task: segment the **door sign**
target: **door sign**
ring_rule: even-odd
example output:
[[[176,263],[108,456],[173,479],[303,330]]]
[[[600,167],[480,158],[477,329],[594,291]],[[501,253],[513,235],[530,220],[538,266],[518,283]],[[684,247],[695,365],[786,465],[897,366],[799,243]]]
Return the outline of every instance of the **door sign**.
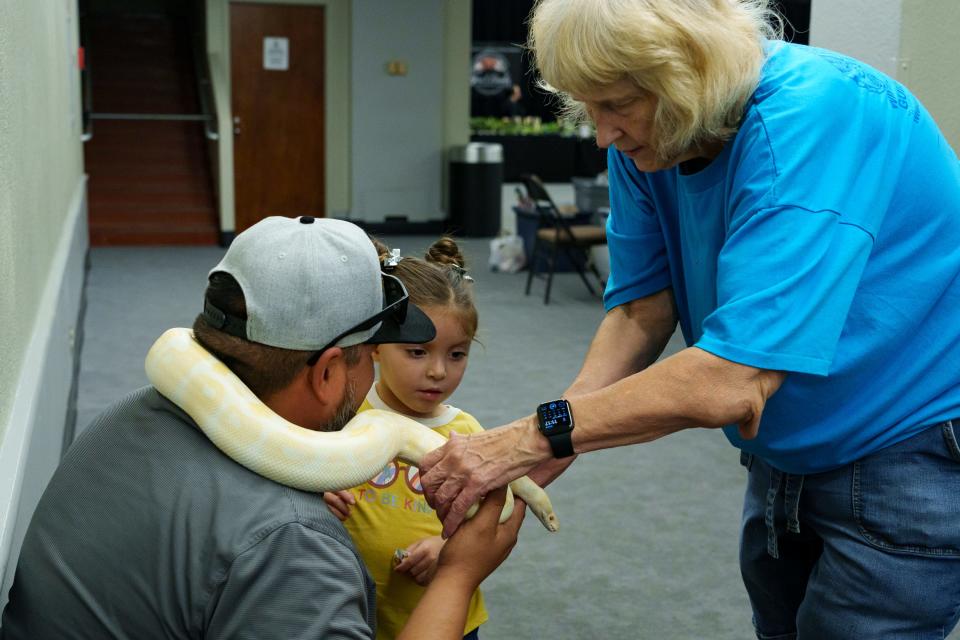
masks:
[[[264,37],[263,44],[263,68],[266,70],[276,70],[285,71],[289,69],[289,39],[285,37]]]

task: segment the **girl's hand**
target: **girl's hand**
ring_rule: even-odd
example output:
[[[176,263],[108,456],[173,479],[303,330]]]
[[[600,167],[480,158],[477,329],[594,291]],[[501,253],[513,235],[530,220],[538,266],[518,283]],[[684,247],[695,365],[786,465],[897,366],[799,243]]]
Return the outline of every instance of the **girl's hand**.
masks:
[[[408,555],[396,565],[395,571],[409,574],[417,584],[424,586],[428,585],[435,575],[437,567],[437,561],[444,542],[440,536],[433,536],[416,541],[406,549]]]
[[[344,521],[350,516],[350,505],[356,504],[356,499],[350,490],[342,490],[340,491],[323,493],[323,498],[329,509],[339,520]]]

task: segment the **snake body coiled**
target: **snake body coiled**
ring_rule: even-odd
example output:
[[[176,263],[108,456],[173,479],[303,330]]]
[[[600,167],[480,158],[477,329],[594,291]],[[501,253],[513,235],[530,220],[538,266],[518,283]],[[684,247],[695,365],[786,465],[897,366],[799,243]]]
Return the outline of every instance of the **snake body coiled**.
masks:
[[[183,409],[197,424],[211,442],[225,454],[253,472],[284,485],[310,492],[336,491],[355,487],[375,477],[389,462],[398,457],[409,464],[418,465],[425,453],[443,445],[447,439],[410,418],[389,411],[369,410],[358,414],[339,432],[322,432],[303,428],[284,420],[263,403],[233,372],[196,342],[190,329],[176,328],[167,331],[154,343],[147,355],[145,369],[151,384],[163,395]],[[549,531],[558,531],[559,524],[546,492],[526,476],[509,483],[511,491],[522,498]],[[509,517],[514,503],[508,491],[508,500],[501,515],[501,521]]]

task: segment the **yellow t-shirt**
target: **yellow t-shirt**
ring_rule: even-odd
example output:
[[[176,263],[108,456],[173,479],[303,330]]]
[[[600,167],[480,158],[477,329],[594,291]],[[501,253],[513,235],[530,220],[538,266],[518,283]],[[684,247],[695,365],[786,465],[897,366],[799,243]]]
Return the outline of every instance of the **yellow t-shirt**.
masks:
[[[395,459],[375,479],[352,489],[356,501],[345,524],[376,584],[377,602],[377,640],[394,639],[399,633],[425,591],[408,574],[393,571],[393,559],[396,549],[404,549],[417,540],[441,534],[442,526],[434,511],[426,502],[419,479],[419,469]],[[435,418],[417,420],[448,438],[451,431],[465,434],[481,432],[482,428],[471,415],[449,406],[444,414]],[[464,634],[470,632],[489,618],[479,588],[471,598]],[[373,386],[359,411],[375,408],[390,410],[381,400]]]

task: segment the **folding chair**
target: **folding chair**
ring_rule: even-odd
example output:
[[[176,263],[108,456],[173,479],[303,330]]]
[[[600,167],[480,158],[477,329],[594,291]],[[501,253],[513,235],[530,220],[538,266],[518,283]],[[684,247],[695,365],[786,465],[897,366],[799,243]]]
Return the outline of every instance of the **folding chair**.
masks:
[[[591,295],[597,295],[586,275],[588,269],[594,274],[602,290],[603,280],[589,256],[590,248],[606,244],[605,227],[598,225],[572,225],[564,218],[546,190],[541,180],[534,174],[523,174],[521,178],[538,216],[538,224],[531,253],[528,260],[529,269],[525,292],[529,296],[533,277],[546,277],[546,287],[543,304],[549,304],[551,288],[558,257],[562,251],[578,273]],[[538,273],[541,260],[546,263],[546,275]]]

